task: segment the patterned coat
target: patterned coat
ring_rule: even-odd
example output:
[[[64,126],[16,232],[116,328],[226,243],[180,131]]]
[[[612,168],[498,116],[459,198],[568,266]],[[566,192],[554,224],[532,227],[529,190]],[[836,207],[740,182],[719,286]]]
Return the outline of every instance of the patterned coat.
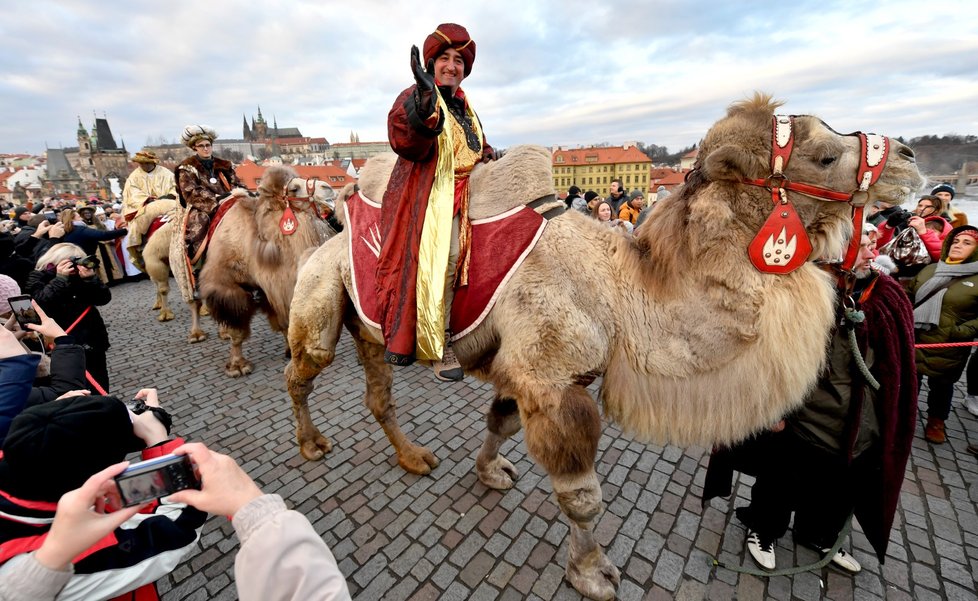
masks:
[[[177,192],[182,205],[187,208],[186,225],[184,236],[188,256],[192,263],[200,259],[198,255],[220,201],[236,187],[244,187],[237,178],[232,162],[214,156],[212,168],[208,169],[198,156],[194,155],[181,162],[177,169]]]

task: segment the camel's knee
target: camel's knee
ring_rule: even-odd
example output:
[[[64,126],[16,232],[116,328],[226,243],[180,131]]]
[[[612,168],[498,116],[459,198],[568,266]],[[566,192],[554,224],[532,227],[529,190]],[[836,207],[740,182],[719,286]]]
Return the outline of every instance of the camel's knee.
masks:
[[[285,371],[285,376],[288,392],[294,398],[307,398],[314,388],[315,377],[320,373],[320,369],[305,359],[305,355],[296,353],[286,366]]]
[[[578,476],[592,471],[601,431],[601,419],[594,402],[583,388],[575,386],[565,390],[560,398],[551,403],[530,403],[536,406],[528,409],[521,407],[522,419],[527,447],[531,455],[553,476]]]
[[[583,475],[573,476],[551,476],[552,485],[563,513],[580,526],[584,527],[592,521],[600,512],[602,508],[602,493],[596,473],[592,470]]]
[[[508,438],[518,433],[521,428],[521,423],[517,404],[515,399],[496,397],[493,401],[486,416],[487,422],[487,429],[491,432],[503,437]]]

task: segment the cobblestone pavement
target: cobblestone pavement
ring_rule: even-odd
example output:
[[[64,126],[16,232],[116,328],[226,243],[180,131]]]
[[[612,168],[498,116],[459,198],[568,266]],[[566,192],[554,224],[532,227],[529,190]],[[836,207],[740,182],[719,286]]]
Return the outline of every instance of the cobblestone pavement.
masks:
[[[103,308],[113,346],[109,354],[113,393],[128,396],[144,385],[160,387],[164,404],[174,415],[177,433],[235,456],[266,492],[280,493],[289,504],[305,514],[332,549],[355,599],[581,599],[563,578],[568,530],[543,471],[530,460],[520,435],[504,445],[503,452],[521,471],[515,489],[502,493],[485,488],[474,475],[474,460],[484,432],[483,415],[492,396],[490,388],[470,378],[455,385],[437,384],[425,367],[398,368],[394,392],[404,433],[434,451],[441,463],[430,476],[411,476],[399,468],[383,432],[362,404],[363,384],[350,337],[344,333],[334,365],[321,375],[310,402],[315,423],[335,444],[323,462],[307,462],[298,455],[289,400],[283,385],[284,343],[259,319],[245,351],[256,366],[253,375],[233,380],[222,373],[228,344],[217,338],[215,323],[205,320],[210,339],[194,346],[186,342],[190,314],[178,300],[173,306],[178,319],[162,325],[149,310],[154,288],[146,281],[114,287],[112,304]],[[937,446],[916,439],[886,564],[880,566],[861,533],[853,533],[852,550],[865,569],[854,578],[831,569],[768,580],[711,567],[711,555],[731,564],[754,566],[744,550],[745,532],[732,513],[749,498],[750,480],[742,476],[731,499],[702,508],[700,500],[707,458],[705,449],[650,446],[633,442],[612,425],[605,425],[597,460],[606,506],[595,533],[622,574],[619,599],[862,600],[977,600],[978,560],[978,461],[963,450],[969,440],[978,441],[977,421],[956,403],[948,424],[949,444]],[[217,516],[207,521],[196,552],[159,585],[164,600],[236,599],[232,563],[238,545],[228,520]],[[814,552],[796,549],[789,534],[777,543],[778,566],[814,562]]]

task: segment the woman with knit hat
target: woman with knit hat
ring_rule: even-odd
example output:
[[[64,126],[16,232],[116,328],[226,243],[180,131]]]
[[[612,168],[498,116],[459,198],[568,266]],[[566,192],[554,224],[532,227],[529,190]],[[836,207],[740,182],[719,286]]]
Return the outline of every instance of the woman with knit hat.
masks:
[[[205,125],[187,125],[181,135],[181,142],[196,153],[181,162],[176,169],[177,193],[181,203],[187,210],[185,221],[184,239],[187,255],[195,271],[199,271],[202,261],[202,244],[219,205],[231,192],[235,188],[244,188],[236,176],[232,162],[213,156],[213,143],[217,136],[215,130]]]
[[[433,360],[436,379],[458,381],[464,376],[449,343],[448,323],[455,286],[468,285],[468,246],[471,233],[468,218],[468,175],[477,163],[496,158],[493,149],[487,144],[480,121],[460,85],[471,72],[477,49],[465,27],[452,23],[439,25],[423,42],[423,59],[416,46],[411,49],[411,68],[416,83],[399,94],[388,116],[389,140],[398,157],[383,200],[380,225],[383,242],[378,261],[377,282],[381,324],[386,346],[385,361],[397,365],[409,365],[417,359]]]
[[[945,239],[940,262],[926,266],[912,282],[910,290],[914,300],[914,316],[917,344],[924,344],[974,341],[978,336],[978,228],[968,225],[953,229]],[[946,441],[945,422],[949,415],[954,386],[962,374],[972,347],[918,349],[916,354],[918,377],[927,376],[930,391],[928,395],[928,418],[924,438],[933,443],[942,443]]]

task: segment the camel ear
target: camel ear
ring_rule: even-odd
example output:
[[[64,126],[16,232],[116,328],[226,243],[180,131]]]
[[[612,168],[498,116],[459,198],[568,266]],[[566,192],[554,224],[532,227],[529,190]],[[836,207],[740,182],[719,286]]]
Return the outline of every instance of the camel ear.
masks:
[[[731,144],[727,144],[711,152],[704,161],[704,171],[707,178],[712,181],[724,180],[739,181],[745,178],[755,178],[760,176],[764,168],[759,159],[742,147]]]

